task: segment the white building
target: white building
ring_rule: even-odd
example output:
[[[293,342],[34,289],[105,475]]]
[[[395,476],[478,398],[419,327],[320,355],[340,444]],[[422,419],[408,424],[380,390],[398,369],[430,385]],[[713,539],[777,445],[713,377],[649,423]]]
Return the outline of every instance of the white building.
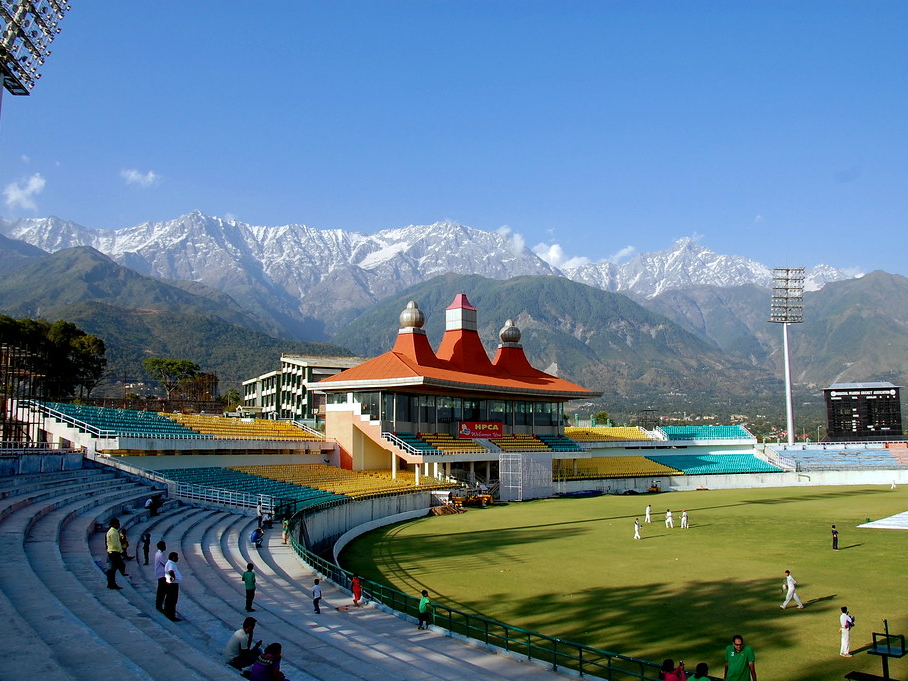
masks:
[[[263,418],[304,420],[317,419],[323,414],[322,397],[315,395],[306,389],[305,384],[316,382],[362,363],[367,359],[356,357],[337,357],[281,354],[281,368],[243,382],[243,409],[253,408]]]

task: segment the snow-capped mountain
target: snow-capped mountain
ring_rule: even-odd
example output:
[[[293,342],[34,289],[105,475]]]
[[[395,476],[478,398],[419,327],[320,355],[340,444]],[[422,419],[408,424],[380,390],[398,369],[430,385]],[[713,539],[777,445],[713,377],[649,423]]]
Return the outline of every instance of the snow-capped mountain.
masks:
[[[120,263],[143,274],[166,279],[198,281],[228,293],[243,306],[272,321],[276,327],[297,336],[303,324],[310,339],[314,325],[330,332],[358,311],[409,286],[441,274],[475,274],[499,280],[522,275],[558,275],[609,291],[626,291],[650,298],[665,291],[703,285],[728,286],[755,284],[768,288],[772,278],[771,268],[744,257],[719,255],[690,239],[681,239],[665,251],[641,254],[624,264],[592,264],[561,272],[506,235],[447,222],[387,229],[369,235],[334,229],[316,229],[302,225],[256,226],[209,216],[195,211],[172,221],[146,223],[118,230],[94,229],[56,218],[0,220],[0,233],[50,252],[76,246],[91,246]],[[823,265],[808,271],[807,290],[819,289],[826,282],[849,278],[848,274]]]
[[[702,286],[726,287],[753,284],[767,288],[772,285],[772,268],[754,260],[739,256],[721,255],[702,246],[691,238],[682,238],[666,250],[640,254],[626,263],[617,265],[611,263],[589,264],[563,272],[569,279],[614,292],[632,292],[651,299],[666,291]],[[820,289],[826,283],[854,277],[824,264],[806,270],[805,289],[810,291]]]

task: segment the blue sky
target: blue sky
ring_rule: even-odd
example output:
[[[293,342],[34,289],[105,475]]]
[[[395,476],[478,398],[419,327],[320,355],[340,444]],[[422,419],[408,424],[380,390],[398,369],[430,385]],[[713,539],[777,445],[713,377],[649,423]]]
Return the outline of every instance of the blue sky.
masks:
[[[262,226],[295,223],[365,232],[448,219],[485,230],[505,229],[554,262],[616,260],[663,248],[688,235],[717,252],[749,256],[771,265],[828,265],[904,273],[908,195],[908,2],[667,2],[436,0],[385,2],[139,2],[76,0],[31,97],[4,96],[0,129],[0,215],[7,219],[54,215],[92,227],[116,228],[177,217],[193,209]]]

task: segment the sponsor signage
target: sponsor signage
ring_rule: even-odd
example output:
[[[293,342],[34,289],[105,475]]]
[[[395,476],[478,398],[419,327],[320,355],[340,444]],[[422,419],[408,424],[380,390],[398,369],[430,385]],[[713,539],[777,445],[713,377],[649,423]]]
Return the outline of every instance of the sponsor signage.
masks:
[[[460,421],[458,432],[458,437],[471,439],[482,438],[488,439],[495,438],[501,438],[503,434],[503,424],[498,422]]]

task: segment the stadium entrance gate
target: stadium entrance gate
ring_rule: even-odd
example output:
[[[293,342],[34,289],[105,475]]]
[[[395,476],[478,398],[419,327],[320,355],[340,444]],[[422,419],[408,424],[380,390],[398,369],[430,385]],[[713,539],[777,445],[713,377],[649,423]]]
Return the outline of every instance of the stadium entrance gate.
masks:
[[[499,456],[500,490],[500,500],[505,501],[522,501],[531,499],[552,497],[553,491],[552,468],[552,452],[523,452],[519,453],[501,452]]]

